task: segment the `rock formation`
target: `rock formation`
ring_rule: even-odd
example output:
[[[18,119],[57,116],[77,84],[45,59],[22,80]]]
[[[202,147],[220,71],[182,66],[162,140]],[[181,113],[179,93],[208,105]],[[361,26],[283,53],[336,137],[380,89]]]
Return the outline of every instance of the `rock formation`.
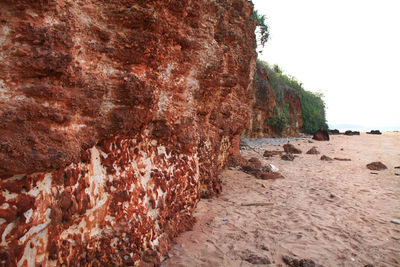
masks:
[[[369,132],[366,133],[368,134],[372,134],[379,135],[383,134],[378,130],[372,130]]]
[[[329,135],[327,130],[319,130],[315,132],[312,139],[319,141],[329,141],[330,139]]]
[[[275,96],[275,93],[270,84],[266,68],[259,62],[257,62],[255,75],[254,73],[253,86],[249,92],[251,112],[249,124],[244,134],[245,135],[251,138],[278,136],[294,136],[300,132],[302,127],[302,123],[301,102],[295,91],[286,89],[279,93],[283,94],[283,101],[278,102]],[[278,129],[267,123],[267,120],[273,117],[277,111],[280,112],[285,104],[287,105],[288,109],[289,122],[287,127],[286,127],[281,134]]]
[[[325,155],[322,155],[320,159],[320,160],[325,161],[332,161],[333,159]]]
[[[360,132],[358,131],[354,131],[348,130],[346,131],[345,131],[344,135],[352,136],[355,135],[360,135]]]
[[[249,115],[247,93],[253,76],[256,56],[254,30],[256,25],[251,18],[252,4],[245,0],[197,1],[80,1],[59,1],[5,0],[0,3],[0,137],[0,265],[54,266],[61,265],[125,266],[143,263],[156,264],[167,254],[170,239],[193,224],[192,213],[200,196],[210,196],[221,191],[218,173],[226,163],[229,153],[235,151]]]
[[[313,147],[306,152],[306,154],[311,154],[315,155],[320,154],[320,153],[315,146]]]
[[[387,166],[385,165],[381,162],[374,162],[367,164],[366,167],[371,170],[375,170],[379,171],[387,169]]]
[[[285,153],[297,154],[301,154],[302,152],[302,151],[294,146],[294,145],[287,143],[288,144],[284,144],[283,146]]]
[[[339,135],[340,133],[341,132],[337,129],[329,129],[328,132],[329,135]]]

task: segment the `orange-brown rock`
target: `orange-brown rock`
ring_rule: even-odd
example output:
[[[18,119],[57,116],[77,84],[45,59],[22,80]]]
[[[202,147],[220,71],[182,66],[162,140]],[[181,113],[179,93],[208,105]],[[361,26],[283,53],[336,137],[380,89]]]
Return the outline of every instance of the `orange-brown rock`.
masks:
[[[294,145],[288,143],[283,145],[284,150],[286,153],[297,154],[301,154],[302,152],[302,151],[294,146]]]
[[[329,134],[327,130],[319,130],[315,132],[312,139],[319,141],[329,141],[330,139]]]
[[[251,18],[252,4],[246,0],[196,1],[141,1],[128,0],[106,1],[65,1],[4,0],[0,2],[0,235],[0,266],[47,266],[128,266],[136,264],[158,264],[160,259],[167,254],[171,238],[191,227],[194,221],[192,213],[200,196],[210,196],[222,190],[217,174],[225,165],[233,144],[237,144],[248,118],[247,92],[253,78],[256,57],[254,32],[255,24]]]
[[[376,170],[378,171],[387,169],[387,166],[385,165],[381,162],[374,162],[367,164],[366,167],[371,170]]]
[[[333,159],[325,155],[322,155],[320,159],[320,160],[325,161],[332,161]]]
[[[253,85],[249,92],[249,96],[251,109],[251,113],[248,126],[244,134],[251,138],[278,136],[294,136],[301,132],[303,124],[302,120],[301,105],[300,99],[297,95],[295,91],[287,89],[282,90],[283,100],[281,104],[276,100],[274,90],[273,90],[269,81],[267,70],[261,63],[257,62],[255,75],[254,73]],[[281,134],[278,129],[277,129],[267,123],[267,119],[274,117],[274,110],[282,110],[285,104],[287,105],[289,118],[289,122],[288,127],[285,128]]]
[[[320,154],[320,153],[317,149],[316,147],[313,147],[307,151],[306,154],[312,154],[317,155],[315,154]]]

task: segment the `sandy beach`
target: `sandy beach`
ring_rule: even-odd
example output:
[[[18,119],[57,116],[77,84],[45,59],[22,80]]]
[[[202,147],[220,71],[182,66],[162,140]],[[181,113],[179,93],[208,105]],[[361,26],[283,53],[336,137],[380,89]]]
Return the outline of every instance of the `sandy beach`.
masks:
[[[394,174],[400,172],[395,166],[400,166],[400,133],[385,133],[381,135],[368,135],[362,132],[360,136],[332,135],[330,141],[320,142],[305,138],[291,141],[302,153],[292,161],[283,161],[278,155],[266,160],[262,156],[263,150],[283,150],[282,144],[259,144],[255,150],[242,150],[244,158],[257,157],[265,164],[272,163],[285,178],[274,180],[261,180],[234,168],[222,172],[223,191],[218,198],[200,200],[195,216],[197,221],[192,231],[185,232],[177,238],[168,259],[161,264],[168,266],[286,266],[281,256],[288,256],[299,259],[310,259],[323,266],[364,266],[368,264],[375,266],[400,266],[400,225],[392,222],[393,219],[400,219],[400,177]],[[389,169],[381,171],[372,171],[366,168],[367,163],[381,160]],[[351,161],[320,161],[321,155],[351,159]],[[320,155],[305,154],[313,145],[320,151]]]

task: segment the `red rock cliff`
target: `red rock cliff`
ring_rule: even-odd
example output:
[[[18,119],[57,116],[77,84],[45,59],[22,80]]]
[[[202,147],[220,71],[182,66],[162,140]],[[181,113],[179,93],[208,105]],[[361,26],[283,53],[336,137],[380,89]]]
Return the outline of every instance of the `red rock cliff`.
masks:
[[[255,51],[254,23],[250,18],[253,5],[246,0],[146,1],[135,0],[107,1],[26,0],[6,1],[0,3],[0,238],[0,265],[13,266],[27,266],[130,265],[157,261],[165,255],[171,238],[180,232],[191,227],[193,220],[192,213],[200,196],[210,196],[220,191],[218,172],[225,164],[229,151],[245,127],[249,112],[246,95],[252,79],[256,56]]]
[[[288,89],[279,89],[275,93],[272,87],[268,75],[267,70],[263,65],[258,62],[254,76],[253,85],[249,92],[250,105],[251,113],[248,126],[244,133],[247,136],[251,138],[286,136],[294,136],[301,132],[302,124],[301,101],[295,91]],[[283,113],[284,109],[288,116],[287,125],[281,132],[267,121],[279,113]]]

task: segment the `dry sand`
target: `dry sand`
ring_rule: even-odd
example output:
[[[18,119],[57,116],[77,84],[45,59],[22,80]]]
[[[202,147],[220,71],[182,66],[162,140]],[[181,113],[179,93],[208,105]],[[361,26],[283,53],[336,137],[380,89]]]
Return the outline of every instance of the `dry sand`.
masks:
[[[283,254],[299,258],[309,258],[324,266],[363,266],[370,263],[375,266],[400,266],[400,225],[391,222],[392,219],[400,219],[400,176],[395,176],[400,170],[393,167],[400,165],[400,133],[385,133],[381,136],[362,133],[361,136],[331,136],[331,141],[309,143],[309,139],[297,140],[291,143],[304,151],[292,162],[284,161],[277,156],[265,161],[278,167],[285,178],[276,180],[259,180],[238,170],[227,170],[222,173],[223,191],[219,198],[200,201],[196,214],[197,221],[193,230],[183,233],[177,240],[170,252],[170,258],[161,264],[168,267],[177,266],[285,266],[282,260]],[[382,161],[389,169],[382,171],[369,171],[365,165],[374,161]],[[245,260],[253,256],[268,257],[272,263],[268,265],[252,264]],[[322,154],[332,157],[349,158],[353,161],[340,161],[326,162],[319,159]],[[313,146],[317,146],[321,155],[310,155],[304,153]],[[241,152],[245,157],[256,156],[262,159],[259,153],[249,150]],[[269,150],[282,150],[282,146],[264,146]],[[260,206],[242,206],[250,203],[264,203]]]

